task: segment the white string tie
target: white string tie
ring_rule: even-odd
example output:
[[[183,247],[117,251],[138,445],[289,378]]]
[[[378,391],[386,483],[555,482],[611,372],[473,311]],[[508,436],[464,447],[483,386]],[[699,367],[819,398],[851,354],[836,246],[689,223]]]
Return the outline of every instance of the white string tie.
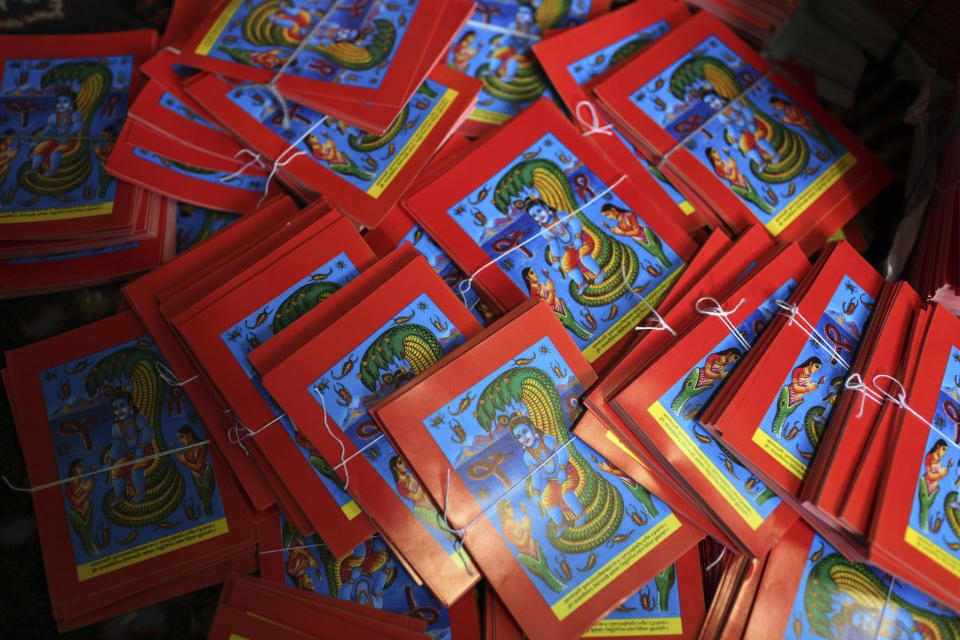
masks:
[[[695,304],[696,311],[704,315],[714,316],[720,319],[729,331],[746,351],[750,350],[751,346],[735,324],[728,318],[747,300],[742,297],[733,309],[725,310],[715,298],[707,296],[698,299]],[[712,307],[701,308],[701,303],[712,303]]]
[[[591,101],[584,100],[577,103],[575,111],[578,119],[587,129],[582,135],[587,136],[598,134],[613,136],[613,126],[609,123],[600,127],[600,117],[594,105]],[[581,107],[585,107],[589,116],[589,121],[582,116],[581,111]]]
[[[31,487],[19,487],[12,484],[5,475],[1,476],[3,480],[10,489],[18,492],[33,493],[48,488],[60,486],[69,482],[102,473],[107,472],[148,461],[168,455],[177,453],[200,446],[208,444],[211,440],[204,440],[180,447],[153,454],[140,458],[119,463],[111,466],[98,469],[85,473],[78,474],[67,478]]]
[[[861,418],[864,410],[865,401],[869,399],[878,404],[883,404],[883,397],[878,393],[870,388],[863,380],[859,373],[852,373],[844,380],[844,388],[861,394],[860,406],[856,415],[857,418]]]

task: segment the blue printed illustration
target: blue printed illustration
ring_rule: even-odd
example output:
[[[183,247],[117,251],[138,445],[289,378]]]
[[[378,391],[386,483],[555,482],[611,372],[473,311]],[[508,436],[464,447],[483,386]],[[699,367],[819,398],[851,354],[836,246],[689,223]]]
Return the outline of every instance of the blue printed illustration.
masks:
[[[563,600],[577,586],[597,580],[596,575],[656,530],[667,536],[680,525],[670,508],[568,431],[580,412],[580,397],[585,390],[548,337],[531,344],[424,421],[424,425],[509,548],[547,604],[571,611],[581,603]]]
[[[738,511],[751,526],[765,520],[780,503],[773,490],[763,484],[721,443],[713,437],[697,420],[697,416],[716,394],[744,356],[746,349],[736,335],[728,334],[686,375],[675,383],[659,400],[660,405],[669,412],[675,422],[686,436],[686,441],[694,444],[707,460],[702,463],[712,465],[711,475],[719,474],[725,479],[717,483],[709,476],[710,481],[727,497],[724,488],[733,489],[739,497],[738,504],[743,505]],[[737,327],[739,334],[747,344],[754,344],[778,310],[775,300],[788,298],[797,285],[789,278],[776,292],[754,310]],[[697,459],[692,459],[698,467]]]
[[[843,175],[856,161],[839,142],[781,91],[715,36],[711,36],[630,96],[631,101],[690,151],[700,162],[713,171],[741,200],[760,222],[778,231],[791,222],[812,197],[818,195]]]
[[[194,166],[161,156],[151,151],[131,145],[132,154],[147,161],[181,175],[211,183],[256,192],[262,192],[265,188],[265,177],[261,175],[253,176],[240,173],[223,171]]]
[[[374,89],[379,88],[392,63],[392,56],[404,37],[417,7],[416,2],[389,2],[382,0],[358,0],[348,3],[331,0],[263,0],[255,3],[248,0],[234,0],[225,7],[194,53],[265,69],[279,69],[320,23],[319,29],[306,43],[296,59],[283,70],[285,74],[313,80]]]
[[[250,352],[290,325],[309,311],[330,297],[360,273],[345,254],[341,253],[301,278],[281,293],[263,305],[252,309],[250,313],[221,334],[221,339],[278,420],[278,424],[283,428],[315,471],[319,480],[348,517],[353,518],[359,511],[352,499],[343,489],[339,477],[305,436],[296,427],[262,385],[261,377],[247,357]],[[255,429],[257,425],[246,425]]]
[[[615,66],[669,32],[670,26],[666,21],[660,20],[643,28],[567,65],[567,71],[578,85],[582,85],[598,75]]]
[[[415,224],[397,245],[409,242],[426,258],[435,271],[457,295],[461,296],[460,283],[468,279],[452,260],[419,225]],[[463,286],[464,291],[461,298],[465,305],[483,326],[488,326],[498,315],[485,300],[471,287]]]
[[[448,612],[426,587],[418,584],[408,572],[379,535],[369,538],[343,557],[336,559],[318,535],[304,536],[293,526],[284,520],[282,524],[282,536],[284,572],[287,585],[390,612],[409,616],[426,622],[426,631],[433,640],[452,640],[451,623]]]
[[[446,62],[451,68],[484,81],[475,110],[470,115],[471,120],[496,124],[504,122],[543,96],[557,100],[545,74],[535,58],[532,47],[542,36],[546,29],[575,26],[584,22],[589,14],[589,0],[542,0],[538,2],[512,2],[486,0],[479,2],[472,18],[457,37]]]
[[[951,345],[950,353],[939,388],[937,403],[932,422],[934,429],[930,429],[926,441],[923,460],[918,462],[917,489],[909,516],[907,542],[929,555],[930,551],[925,548],[932,542],[940,553],[933,560],[955,572],[960,568],[960,468],[960,450],[957,417],[957,407],[960,402],[960,348]],[[925,546],[917,537],[924,538]],[[948,527],[942,528],[944,521]]]
[[[299,104],[288,101],[290,128],[283,128],[283,113],[272,96],[263,89],[246,87],[235,89],[227,94],[227,98],[276,134],[290,140],[297,148],[350,184],[375,197],[379,196],[396,174],[406,163],[449,106],[458,93],[432,80],[425,80],[384,133],[378,135],[370,134]]]
[[[240,214],[225,212],[199,207],[185,203],[177,202],[176,254],[178,254],[201,242],[213,234],[240,218]]]
[[[676,564],[670,564],[653,579],[617,607],[605,618],[591,627],[582,637],[640,637],[646,635],[655,635],[659,636],[674,635],[681,636],[683,632],[681,606]]]
[[[126,116],[133,65],[133,55],[90,58],[39,59],[14,59],[5,61],[0,82],[0,112],[5,114],[0,122],[0,221],[49,220],[64,217],[73,218],[107,214],[112,211],[116,183],[104,168]]]
[[[842,390],[865,326],[872,314],[874,299],[846,274],[817,322],[813,335],[804,346],[789,375],[784,381],[775,403],[770,406],[757,429],[773,438],[765,448],[779,446],[787,451],[794,462],[789,469],[804,476],[819,446],[834,405]],[[800,324],[792,329],[801,332]],[[773,457],[784,464],[777,455]]]
[[[336,425],[363,454],[387,485],[396,492],[438,543],[451,555],[456,551],[455,538],[403,458],[398,454],[370,416],[368,409],[417,376],[465,340],[459,329],[426,294],[420,294],[398,311],[396,316],[360,343],[325,373],[310,384],[308,391],[323,409],[331,425]]]
[[[203,116],[197,113],[169,92],[164,92],[159,100],[159,104],[164,108],[187,120],[217,131],[222,131],[221,127],[211,122]]]
[[[60,479],[68,480],[62,489],[71,532],[70,541],[80,581],[163,553],[162,539],[174,548],[184,545],[192,533],[201,541],[228,531],[214,468],[207,449],[204,427],[183,390],[168,385],[157,371],[166,364],[153,341],[145,336],[41,371],[39,376]]]
[[[947,609],[916,589],[869,565],[850,561],[821,537],[815,533],[808,555],[783,640],[820,640],[824,638],[871,640],[878,638],[894,638],[915,639],[960,637],[960,620]]]
[[[684,264],[672,247],[664,243],[638,212],[631,211],[622,200],[552,134],[546,134],[516,159],[477,186],[469,195],[448,210],[453,219],[522,290],[548,304],[589,360],[593,361],[621,337],[630,332],[666,294]]]

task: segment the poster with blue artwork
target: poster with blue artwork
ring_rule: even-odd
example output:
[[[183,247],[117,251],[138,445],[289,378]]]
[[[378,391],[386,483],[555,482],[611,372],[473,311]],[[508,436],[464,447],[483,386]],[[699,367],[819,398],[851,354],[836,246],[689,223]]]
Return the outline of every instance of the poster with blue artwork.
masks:
[[[585,22],[590,10],[590,1],[584,0],[562,3],[547,0],[537,3],[486,0],[478,3],[474,14],[457,37],[447,58],[447,64],[454,69],[484,81],[476,107],[468,119],[482,123],[501,124],[543,96],[558,102],[545,74],[535,58],[532,46],[541,39],[545,30],[560,27],[571,27]]]
[[[393,61],[392,54],[405,36],[417,2],[387,2],[383,0],[360,0],[350,3],[328,0],[233,0],[224,7],[196,50],[197,54],[265,69],[277,69],[285,64],[296,49],[310,36],[295,59],[283,69],[285,74],[320,81],[367,88],[379,88]]]
[[[754,441],[777,461],[800,479],[804,478],[817,450],[836,401],[842,391],[861,337],[874,308],[874,299],[849,276],[845,275],[833,294],[822,316],[817,320],[814,333],[804,346],[779,392],[776,400],[767,410],[753,437]]]
[[[133,55],[91,58],[35,59],[14,59],[5,61],[0,80],[0,112],[4,113],[0,127],[0,222],[39,221],[87,217],[112,213],[117,182],[105,170],[105,164],[126,118],[133,65]]]
[[[569,432],[581,409],[579,399],[585,390],[549,338],[543,337],[492,370],[489,374],[422,422],[453,469],[471,493],[544,601],[561,620],[583,603],[583,595],[601,588],[605,575],[616,574],[630,566],[638,549],[679,529],[680,523],[669,507]]]
[[[859,639],[870,640],[877,638],[947,638],[960,636],[960,619],[927,595],[884,572],[865,564],[850,561],[818,534],[814,533],[790,616],[790,622],[782,636],[783,640]]]
[[[331,467],[297,428],[262,385],[260,376],[247,356],[252,350],[269,340],[300,317],[330,297],[360,273],[345,254],[341,254],[318,266],[264,305],[250,310],[249,314],[221,333],[220,338],[276,417],[279,424],[296,444],[301,453],[314,469],[318,478],[349,519],[362,512],[353,500],[343,489],[339,479]]]
[[[747,352],[741,341],[753,345],[778,311],[775,300],[788,298],[796,285],[790,278],[771,296],[745,318],[736,328],[740,336],[728,335],[711,349],[703,359],[683,377],[675,382],[649,411],[673,441],[745,522],[754,530],[758,529],[781,502],[770,488],[761,482],[727,449],[698,422],[697,416],[719,390]]]
[[[433,640],[453,640],[449,613],[427,588],[414,580],[379,534],[369,538],[343,557],[337,558],[329,550],[318,535],[304,536],[293,526],[281,518],[284,575],[287,585],[390,612],[413,617],[426,622],[426,631]]]
[[[923,459],[917,461],[917,485],[907,526],[906,541],[939,564],[955,572],[960,565],[960,449],[960,427],[957,408],[960,404],[960,348],[951,345],[948,361],[940,381],[936,407],[932,422],[934,429],[930,429],[926,439]]]
[[[289,128],[283,126],[284,111],[279,108],[275,99],[265,89],[243,86],[229,92],[226,97],[261,124],[277,135],[290,141],[290,145],[332,172],[340,179],[374,197],[379,197],[410,158],[459,94],[456,90],[446,87],[435,80],[424,80],[387,129],[381,134],[371,134],[295,102],[288,101]]]
[[[455,560],[460,557],[455,537],[406,463],[375,423],[369,413],[370,407],[413,379],[466,340],[459,330],[427,294],[419,294],[401,309],[396,316],[363,340],[345,356],[308,386],[308,392],[322,410],[331,428],[339,428],[369,462],[383,480],[401,499],[448,555]]]
[[[168,385],[158,372],[166,363],[153,341],[145,336],[40,371],[39,377],[60,479],[66,480],[61,489],[70,527],[68,543],[72,548],[80,582],[229,532],[204,428],[188,398],[176,388]]]

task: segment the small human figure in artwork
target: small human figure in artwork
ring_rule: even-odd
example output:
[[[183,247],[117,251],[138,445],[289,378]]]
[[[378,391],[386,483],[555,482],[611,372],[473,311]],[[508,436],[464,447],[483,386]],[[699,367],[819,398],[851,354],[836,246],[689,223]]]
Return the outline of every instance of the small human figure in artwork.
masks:
[[[805,395],[815,390],[826,380],[822,375],[817,382],[813,382],[813,376],[822,366],[821,360],[815,356],[809,358],[793,369],[790,382],[782,388],[778,396],[776,413],[772,425],[773,435],[780,436],[784,422],[803,402]]]
[[[767,138],[768,134],[767,126],[761,121],[757,119],[752,109],[740,101],[734,101],[718,113],[717,120],[724,125],[727,136],[736,143],[743,156],[756,163],[757,171],[761,171],[766,164],[778,161],[779,155]]]
[[[83,126],[83,116],[76,108],[76,95],[70,88],[58,88],[54,114],[50,115],[45,126],[37,135],[40,140],[29,154],[32,155],[30,172],[45,171],[45,175],[52,176],[57,173],[63,155],[71,151],[79,145],[79,139]]]
[[[585,235],[582,224],[576,215],[567,216],[561,221],[557,210],[540,199],[528,198],[524,203],[525,212],[540,226],[540,236],[546,240],[551,253],[551,268],[555,262],[556,267],[564,276],[569,275],[580,291],[590,284],[600,284],[604,278],[604,273],[591,254],[594,245],[592,239]]]
[[[535,16],[533,7],[525,2],[521,2],[516,6],[514,23],[517,34],[507,36],[505,44],[494,49],[489,58],[489,67],[485,70],[484,75],[495,75],[504,83],[512,82],[522,62],[530,63],[532,59],[532,54],[529,48],[533,41],[527,37],[536,30]],[[500,36],[495,36],[491,44],[497,43]]]
[[[531,296],[535,296],[552,308],[555,313],[562,316],[568,315],[563,298],[556,297],[556,287],[553,281],[549,278],[546,269],[542,270],[543,276],[541,280],[534,269],[530,267],[527,267],[522,270],[521,275],[526,285]]]
[[[476,32],[472,30],[467,30],[451,49],[452,60],[450,62],[450,66],[461,72],[466,73],[470,62],[478,53],[479,49],[473,46],[476,41]]]
[[[726,155],[726,160],[714,147],[706,147],[705,152],[717,176],[729,183],[731,190],[744,199],[749,201],[757,206],[765,213],[772,214],[773,210],[760,196],[753,186],[740,171],[735,161],[731,156],[728,148],[722,149]]]
[[[947,461],[946,465],[943,464],[943,458],[948,450],[948,443],[940,437],[933,445],[924,457],[924,470],[918,485],[918,498],[920,502],[919,522],[921,530],[929,531],[929,512],[940,489],[939,484],[948,474],[953,464],[952,458]]]
[[[345,157],[338,149],[333,139],[324,131],[322,134],[324,138],[322,143],[315,134],[311,133],[306,136],[305,142],[310,149],[313,156],[318,160],[326,162],[331,165],[336,164],[346,164],[347,162]]]
[[[71,461],[69,467],[69,474],[71,478],[66,484],[64,490],[70,505],[68,516],[71,526],[80,539],[83,547],[88,556],[98,555],[100,551],[94,540],[92,529],[93,521],[93,509],[90,500],[94,487],[94,480],[92,476],[85,478],[80,477],[83,473],[83,460],[78,458]],[[91,466],[90,472],[96,470]]]
[[[203,444],[197,444],[201,441],[191,426],[183,425],[177,432],[179,443],[171,443],[171,448],[191,447],[185,450],[174,453],[176,459],[188,469],[201,501],[202,511],[205,516],[213,515],[213,496],[216,489],[216,481],[213,468],[207,461],[207,447]]]
[[[526,506],[521,502],[519,507],[523,514],[520,518],[516,518],[514,507],[509,500],[503,499],[497,505],[497,512],[500,525],[505,540],[516,548],[517,558],[529,571],[540,578],[552,590],[559,593],[566,589],[567,585],[556,577],[551,570],[539,541],[533,538],[531,517],[526,513]]]
[[[115,465],[130,462],[134,463],[110,470],[109,475],[113,490],[113,502],[117,503],[127,499],[134,504],[142,501],[145,493],[145,471],[153,461],[143,459],[154,454],[153,437],[153,428],[148,419],[139,412],[130,393],[126,391],[119,391],[110,398],[115,420],[111,428],[112,442],[107,459],[108,464]]]
[[[398,455],[392,457],[388,463],[398,492],[400,496],[412,502],[414,511],[421,520],[427,525],[442,532],[444,536],[452,540],[456,539],[443,519],[436,509],[418,480],[409,470],[404,459]]]
[[[785,124],[798,127],[819,142],[831,153],[836,153],[836,149],[831,142],[830,137],[820,124],[813,120],[801,109],[796,105],[774,95],[769,101],[769,105],[774,109],[779,120]]]
[[[641,224],[639,218],[633,211],[618,206],[608,202],[601,207],[601,215],[616,221],[616,226],[610,226],[607,222],[602,223],[611,233],[630,238],[657,260],[666,269],[672,268],[672,263],[665,255],[660,238],[648,227]]]
[[[295,532],[288,547],[288,555],[284,566],[284,570],[296,584],[298,588],[313,592],[315,587],[312,577],[307,573],[311,569],[315,571],[319,568],[319,561],[310,551],[301,533]]]
[[[671,403],[671,409],[678,415],[683,415],[683,406],[693,397],[713,388],[715,384],[729,376],[729,368],[740,360],[742,355],[739,348],[728,348],[709,355],[703,366],[694,368],[686,377],[680,391]]]

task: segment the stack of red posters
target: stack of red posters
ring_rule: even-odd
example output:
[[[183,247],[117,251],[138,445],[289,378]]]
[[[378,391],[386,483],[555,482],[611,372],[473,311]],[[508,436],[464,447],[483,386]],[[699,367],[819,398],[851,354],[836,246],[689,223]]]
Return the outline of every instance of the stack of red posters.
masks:
[[[606,120],[596,106],[589,88],[614,70],[616,66],[636,55],[647,46],[681,24],[690,15],[684,5],[672,0],[657,0],[653,2],[638,2],[537,43],[533,50],[567,109],[574,115],[579,126],[604,152],[612,162],[626,172],[652,198],[668,197],[675,205],[661,204],[661,209],[672,214],[679,225],[692,231],[706,224],[704,219],[664,175],[635,150],[633,145],[620,130]]]
[[[656,640],[691,640],[698,637],[704,617],[704,599],[699,552],[694,547],[618,606],[605,618],[592,626],[582,637],[606,640],[628,637],[641,637]],[[485,613],[484,640],[523,640],[525,636],[493,590],[488,588],[485,597]]]
[[[183,46],[181,60],[185,64],[250,83],[270,83],[275,89],[269,100],[290,100],[378,135],[387,130],[445,52],[473,9],[472,3],[462,1],[422,0],[412,3],[375,2],[350,5],[329,0],[318,2],[295,0],[288,3],[262,2],[250,3],[239,0],[222,0],[212,9]]]
[[[717,525],[697,507],[698,500],[688,493],[686,488],[675,483],[660,462],[631,430],[610,403],[611,399],[633,380],[667,343],[674,339],[675,334],[697,317],[696,309],[697,299],[706,296],[718,297],[742,274],[773,248],[762,229],[752,228],[732,244],[722,232],[714,233],[693,259],[664,303],[664,312],[657,323],[644,326],[638,340],[619,363],[583,398],[589,412],[575,427],[577,435],[626,472],[694,521],[712,536],[728,545],[733,544]]]
[[[960,321],[941,306],[933,309],[915,357],[915,366],[900,379],[875,378],[869,383],[891,395],[895,414],[889,449],[882,463],[874,515],[870,529],[870,560],[937,598],[955,610],[960,609],[957,582],[960,577],[960,499],[957,488],[960,484],[960,396],[960,348],[958,344]]]
[[[456,640],[480,640],[480,624],[477,599],[469,592],[449,608],[443,606],[427,588],[417,583],[415,577],[405,568],[402,558],[395,553],[381,536],[376,534],[342,556],[335,555],[318,535],[304,536],[294,526],[280,518],[274,517],[261,542],[261,576],[269,581],[402,615],[426,622],[426,630],[432,637]]]
[[[4,377],[29,474],[54,616],[61,631],[81,626],[220,581],[230,571],[251,571],[256,568],[254,531],[233,477],[188,400],[164,380],[165,358],[132,313],[128,312],[6,354],[8,368]]]
[[[873,312],[875,316],[863,338],[857,357],[853,360],[846,387],[854,391],[861,387],[863,392],[843,394],[834,405],[833,417],[826,423],[817,456],[813,459],[800,496],[804,507],[810,509],[820,519],[835,528],[848,532],[848,541],[863,549],[873,511],[876,487],[882,469],[871,461],[885,456],[889,446],[889,425],[895,410],[881,402],[882,397],[870,391],[870,386],[861,386],[878,374],[900,376],[909,362],[904,356],[911,351],[908,346],[922,312],[920,298],[906,283],[898,282],[884,288]]]
[[[821,443],[825,429],[851,368],[881,290],[882,278],[864,259],[845,242],[833,243],[824,251],[805,282],[793,292],[787,305],[787,296],[778,297],[777,311],[782,317],[765,338],[765,349],[752,352],[721,392],[700,415],[700,421],[707,426],[759,476],[784,498],[796,504],[800,489]]]
[[[691,547],[703,533],[569,432],[580,410],[579,397],[597,378],[565,329],[545,306],[530,300],[517,307],[426,374],[375,406],[372,414],[421,479],[423,489],[443,506],[446,523],[461,535],[464,547],[529,638],[573,637],[586,630]]]
[[[803,278],[809,266],[799,249],[793,244],[777,246],[720,297],[702,297],[694,303],[702,315],[672,341],[609,401],[626,424],[700,508],[738,549],[758,557],[769,549],[797,516],[795,512],[745,466],[745,462],[712,437],[702,424],[704,408],[711,406],[729,385],[729,379],[749,355],[764,351],[768,324],[778,311],[775,300],[787,297]],[[725,309],[727,316],[715,315]]]
[[[407,245],[359,276],[352,284],[291,328],[294,333],[260,347],[249,356],[263,377],[263,385],[290,419],[331,465],[346,489],[369,516],[389,544],[444,605],[450,605],[470,590],[480,577],[416,475],[371,419],[369,408],[410,381],[457,346],[480,331],[478,323],[421,255]],[[393,261],[390,271],[378,273],[374,270]]]
[[[746,624],[736,637],[753,640],[773,637],[798,638],[951,637],[960,632],[960,619],[941,604],[889,574],[868,565],[851,561],[806,525],[799,521],[771,552],[766,562]]]
[[[629,137],[639,150],[665,174],[711,222],[736,231],[759,220],[776,239],[799,242],[806,253],[815,251],[891,179],[879,161],[851,134],[814,101],[712,16],[703,12],[673,30],[595,86],[593,92],[612,121]]]
[[[256,578],[234,575],[225,581],[211,631],[208,640],[234,640],[241,637],[250,640],[340,640],[347,637],[359,640],[426,640],[431,637],[424,630],[424,623],[412,617],[364,606],[359,603],[349,603],[335,597],[309,593]]]
[[[255,245],[266,249],[300,211],[288,197],[278,197],[256,212],[249,214],[221,234],[123,287],[125,300],[166,356],[172,380],[180,383],[179,389],[188,397],[232,467],[252,506],[258,510],[266,509],[277,501],[269,481],[258,472],[253,460],[228,441],[228,430],[233,423],[220,405],[216,392],[200,382],[197,373],[201,368],[184,348],[173,329],[159,312],[160,306],[185,288],[184,283],[204,272],[214,276],[223,270],[222,263],[228,263]]]
[[[23,295],[92,284],[150,269],[173,255],[175,216],[165,199],[113,178],[104,170],[132,100],[140,89],[139,65],[155,50],[156,32],[134,31],[122,33],[61,37],[53,48],[48,39],[34,36],[4,36],[0,42],[0,100],[6,123],[0,139],[0,296]]]
[[[159,304],[159,311],[174,329],[196,365],[194,374],[210,386],[230,413],[232,446],[251,453],[259,467],[274,477],[273,487],[282,508],[304,532],[320,531],[326,541],[340,553],[350,550],[374,531],[352,498],[344,492],[329,465],[265,389],[249,358],[251,351],[296,327],[297,321],[317,305],[322,304],[373,263],[373,255],[349,221],[335,212],[323,213],[315,207],[298,215],[299,230],[278,239],[273,248],[262,241],[256,242],[246,260],[236,259],[221,267],[219,281],[202,286],[194,286]]]
[[[510,309],[529,296],[548,303],[589,360],[600,371],[613,361],[637,324],[664,298],[694,251],[695,243],[642,191],[623,175],[549,102],[543,99],[509,122],[428,185],[405,199],[404,206],[470,278],[461,289],[476,288],[504,310]]]

